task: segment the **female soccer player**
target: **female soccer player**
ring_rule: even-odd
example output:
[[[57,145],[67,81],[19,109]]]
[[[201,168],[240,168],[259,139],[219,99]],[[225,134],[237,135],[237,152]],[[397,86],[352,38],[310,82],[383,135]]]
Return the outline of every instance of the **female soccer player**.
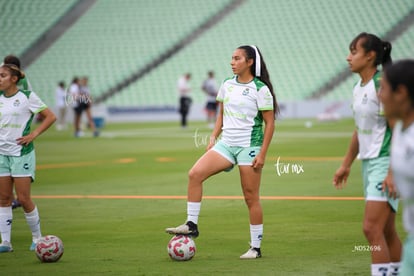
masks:
[[[267,151],[273,135],[275,115],[279,110],[265,63],[257,47],[253,46],[241,46],[234,51],[231,62],[232,69],[235,76],[224,81],[216,97],[220,107],[220,112],[211,135],[207,151],[195,164],[189,172],[187,207],[187,223],[174,228],[167,228],[166,232],[173,234],[183,234],[195,237],[199,235],[197,224],[201,206],[203,181],[213,175],[225,170],[230,170],[236,163],[239,168],[242,189],[249,212],[251,241],[249,250],[239,258],[246,259],[252,259],[262,257],[260,248],[263,231],[263,218],[259,195],[259,190],[262,171],[265,161]],[[221,133],[221,139],[216,143]]]
[[[3,58],[3,64],[11,64],[16,65],[20,70],[21,68],[21,64],[20,59],[16,56],[10,54]],[[32,92],[32,88],[29,81],[27,77],[25,76],[24,78],[20,79],[17,85],[20,88],[23,90],[31,90]],[[12,201],[12,209],[14,209],[20,207],[21,207],[21,205],[17,198],[14,197]]]
[[[33,140],[51,126],[56,119],[55,116],[39,98],[36,94],[30,91],[22,91],[16,86],[20,79],[24,78],[24,74],[17,66],[10,64],[5,64],[0,67],[0,109],[0,213],[0,229],[1,237],[0,252],[9,252],[13,251],[11,243],[11,226],[13,217],[11,203],[13,196],[13,183],[19,200],[23,208],[26,220],[32,232],[32,243],[29,250],[34,250],[36,241],[41,237],[39,214],[36,206],[31,199],[30,193],[31,183],[35,177],[35,153],[33,144]],[[30,128],[33,118],[36,113],[40,113],[44,118],[42,122],[35,130],[31,131]]]
[[[362,160],[362,172],[364,188],[364,193],[366,201],[363,223],[363,231],[370,246],[371,260],[371,275],[386,275],[387,270],[398,273],[401,251],[401,243],[395,228],[395,218],[398,207],[398,201],[395,197],[393,182],[389,168],[391,133],[392,122],[385,119],[378,95],[380,76],[377,66],[391,63],[391,44],[380,39],[373,34],[361,33],[350,44],[350,53],[347,58],[351,71],[358,74],[361,78],[356,84],[353,90],[353,109],[356,126],[348,150],[342,163],[334,175],[333,182],[334,186],[339,189],[345,186],[353,162],[357,157]]]
[[[384,113],[389,118],[395,118],[399,119],[394,126],[391,150],[391,165],[394,181],[404,204],[403,215],[403,221],[405,228],[408,233],[407,239],[404,245],[400,275],[403,276],[409,276],[414,275],[414,170],[413,172],[414,164],[414,60],[404,60],[398,62],[391,66],[385,68],[381,84],[381,90],[380,97],[384,107]]]

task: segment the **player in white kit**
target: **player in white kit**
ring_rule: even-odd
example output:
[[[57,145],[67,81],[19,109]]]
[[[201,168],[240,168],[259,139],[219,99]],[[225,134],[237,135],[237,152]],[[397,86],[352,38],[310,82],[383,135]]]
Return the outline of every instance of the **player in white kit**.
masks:
[[[404,244],[400,276],[410,276],[414,275],[414,60],[403,60],[385,68],[381,84],[381,91],[380,95],[384,108],[385,115],[390,118],[398,120],[393,130],[392,146],[391,151],[391,166],[394,180],[400,197],[403,203],[403,224],[408,234],[405,244]]]
[[[383,114],[382,107],[379,100],[380,73],[377,68],[380,65],[385,65],[391,63],[391,44],[380,39],[373,34],[361,33],[350,43],[350,53],[347,58],[352,73],[358,73],[361,78],[353,88],[353,109],[356,128],[346,155],[340,167],[334,175],[333,183],[337,189],[342,188],[346,183],[352,163],[357,157],[362,160],[362,171],[364,190],[364,195],[366,200],[363,224],[363,232],[369,244],[371,256],[371,275],[398,275],[401,255],[401,242],[395,228],[395,219],[399,200],[395,198],[394,187],[390,170],[390,149],[392,121],[387,121]]]
[[[24,215],[32,233],[32,242],[29,250],[34,250],[36,242],[41,236],[39,213],[36,206],[32,200],[30,194],[31,184],[35,177],[35,153],[33,144],[33,140],[51,126],[56,119],[55,115],[46,106],[34,92],[26,90],[20,90],[17,84],[20,79],[24,78],[24,73],[15,65],[9,64],[0,65],[0,171],[0,232],[1,236],[0,253],[13,251],[11,243],[11,231],[13,215],[11,205],[13,197],[13,185],[24,211]],[[39,113],[44,117],[42,122],[35,130],[31,131],[31,124],[34,116]]]
[[[260,203],[259,192],[262,169],[264,165],[267,151],[273,135],[275,115],[279,110],[267,69],[262,57],[256,46],[241,46],[235,50],[232,56],[231,65],[234,75],[233,77],[225,80],[220,87],[217,97],[220,107],[215,126],[211,135],[207,151],[194,165],[189,172],[187,203],[187,218],[186,223],[177,227],[167,228],[166,232],[173,234],[185,234],[195,237],[199,235],[197,224],[201,206],[203,183],[209,177],[225,170],[230,170],[236,163],[239,168],[242,190],[249,210],[250,226],[250,249],[239,258],[243,259],[253,259],[261,257],[260,247],[263,234],[263,215]],[[221,133],[221,140],[218,140]]]

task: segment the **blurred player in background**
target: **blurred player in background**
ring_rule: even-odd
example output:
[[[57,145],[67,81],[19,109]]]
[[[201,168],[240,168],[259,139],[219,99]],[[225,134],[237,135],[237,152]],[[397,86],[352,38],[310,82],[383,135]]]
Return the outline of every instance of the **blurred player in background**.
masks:
[[[79,137],[83,136],[83,132],[81,130],[81,122],[82,108],[80,105],[80,100],[79,102],[80,94],[80,87],[79,78],[75,76],[72,80],[72,81],[69,87],[69,92],[74,113],[74,131],[75,131],[74,135],[75,137]]]
[[[179,95],[179,112],[181,116],[181,127],[186,129],[187,125],[187,117],[190,110],[191,105],[192,101],[191,94],[191,87],[189,82],[191,78],[191,74],[190,73],[186,73],[186,74],[179,78],[178,82],[177,83],[177,87]]]
[[[235,50],[232,56],[231,65],[234,76],[225,80],[219,90],[217,98],[220,106],[220,111],[205,154],[196,162],[189,172],[187,203],[187,219],[185,224],[172,228],[167,228],[166,232],[173,234],[183,234],[195,237],[199,236],[198,221],[201,206],[203,183],[209,177],[225,170],[230,170],[234,165],[238,164],[243,194],[249,211],[250,231],[250,248],[246,253],[240,256],[241,259],[253,259],[261,257],[261,242],[263,235],[263,214],[259,194],[262,170],[270,143],[273,136],[275,115],[279,110],[270,79],[264,60],[256,46],[241,46]],[[222,133],[221,141],[217,140]]]
[[[95,137],[99,136],[99,133],[97,129],[93,120],[91,108],[92,106],[92,99],[89,87],[89,81],[88,77],[82,77],[80,80],[79,86],[80,96],[80,102],[81,114],[84,110],[85,111],[87,118],[89,128],[92,130],[94,138]]]
[[[414,275],[414,60],[403,60],[385,68],[381,84],[381,90],[380,94],[381,100],[384,106],[384,112],[387,117],[391,119],[398,119],[394,127],[393,132],[391,156],[391,166],[394,180],[400,196],[403,201],[403,220],[404,226],[408,234],[404,247],[400,275],[403,276],[410,276]]]
[[[11,231],[13,215],[12,211],[13,185],[23,208],[26,220],[32,232],[32,243],[29,250],[34,250],[36,242],[41,236],[40,222],[38,210],[31,198],[31,184],[35,177],[35,153],[33,143],[34,139],[36,138],[51,126],[56,119],[54,115],[33,91],[23,91],[18,88],[17,83],[24,78],[24,74],[15,64],[5,64],[0,67],[0,101],[2,104],[0,106],[0,127],[0,229],[1,237],[0,252],[9,252],[13,251],[11,243]],[[40,113],[44,118],[42,122],[35,130],[31,131],[30,126],[35,114]]]
[[[390,43],[383,41],[373,34],[361,33],[350,44],[350,53],[347,58],[351,71],[358,74],[361,78],[353,88],[353,110],[356,129],[353,134],[349,148],[341,165],[334,175],[333,182],[334,186],[339,189],[345,186],[353,162],[357,157],[362,160],[362,172],[364,188],[364,195],[366,200],[363,224],[363,232],[370,245],[371,261],[371,275],[398,275],[401,253],[401,243],[395,228],[395,218],[398,207],[398,200],[395,195],[392,177],[390,170],[390,151],[392,120],[387,121],[384,116],[382,107],[379,100],[380,74],[377,66],[391,64],[391,51],[392,47]]]
[[[60,81],[57,86],[55,92],[55,102],[58,113],[58,117],[56,127],[57,130],[62,130],[66,128],[66,122],[65,118],[66,114],[66,104],[67,106],[66,100],[66,96],[65,83],[62,81]]]
[[[217,114],[217,103],[216,99],[218,90],[218,86],[214,76],[214,72],[209,70],[208,74],[208,78],[203,82],[201,89],[206,93],[207,97],[206,110],[207,114],[207,118],[208,124],[210,128],[214,128],[215,123]]]

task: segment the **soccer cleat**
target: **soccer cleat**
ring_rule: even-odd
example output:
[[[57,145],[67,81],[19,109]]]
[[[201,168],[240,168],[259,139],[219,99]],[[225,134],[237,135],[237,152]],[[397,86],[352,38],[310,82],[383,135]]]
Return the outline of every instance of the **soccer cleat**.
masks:
[[[165,231],[170,234],[177,235],[179,235],[177,234],[192,236],[190,237],[197,238],[199,235],[199,233],[197,225],[191,221],[189,221],[185,224],[181,225],[174,228],[166,228],[166,230]]]
[[[36,243],[34,242],[33,241],[29,249],[31,251],[35,251],[36,247]]]
[[[14,209],[22,206],[21,203],[17,200],[13,200],[12,203],[12,209]]]
[[[240,256],[240,259],[253,259],[260,258],[261,256],[261,252],[260,248],[257,248],[251,247],[246,253]]]
[[[3,241],[0,245],[0,253],[12,252],[13,250],[11,243],[7,241]]]

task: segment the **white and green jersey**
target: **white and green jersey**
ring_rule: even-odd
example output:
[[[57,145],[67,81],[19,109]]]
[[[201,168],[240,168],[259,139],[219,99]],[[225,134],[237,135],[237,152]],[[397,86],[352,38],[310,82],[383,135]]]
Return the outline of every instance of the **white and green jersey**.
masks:
[[[394,180],[404,205],[403,212],[403,221],[405,229],[414,237],[414,163],[414,123],[405,130],[402,129],[402,122],[398,121],[394,127],[393,132],[391,158],[391,167],[393,174],[393,178]]]
[[[33,142],[26,146],[18,145],[16,139],[21,137],[30,133],[30,128],[34,114],[36,114],[47,108],[47,107],[35,93],[30,91],[24,91],[20,90],[12,96],[6,97],[3,92],[0,91],[0,154],[10,156],[21,156],[28,153],[33,150]]]
[[[358,81],[353,90],[353,104],[352,106],[357,130],[359,146],[359,159],[370,159],[385,156],[389,156],[389,152],[391,140],[391,130],[388,125],[383,113],[383,109],[378,96],[380,77],[380,72],[376,72],[373,78],[365,85],[361,85],[361,80]]]
[[[224,81],[219,90],[216,100],[223,103],[223,123],[221,140],[226,144],[230,146],[248,147],[253,146],[261,146],[263,141],[263,119],[261,111],[273,110],[273,98],[268,87],[263,82],[256,78],[248,83],[239,83],[236,76]]]

